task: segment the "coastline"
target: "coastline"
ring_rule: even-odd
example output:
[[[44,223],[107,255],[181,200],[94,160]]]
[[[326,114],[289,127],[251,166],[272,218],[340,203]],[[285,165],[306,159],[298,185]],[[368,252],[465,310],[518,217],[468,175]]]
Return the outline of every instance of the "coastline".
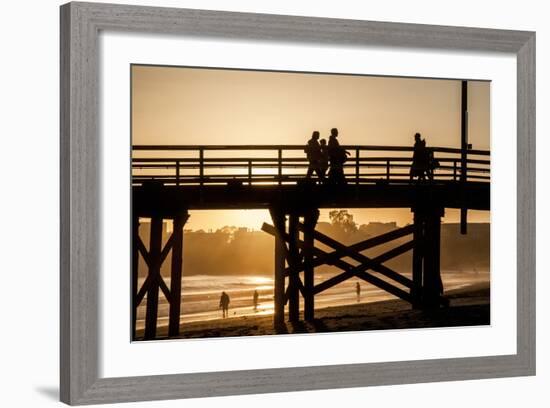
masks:
[[[421,328],[449,327],[490,325],[490,288],[488,282],[474,284],[463,288],[449,291],[444,294],[450,301],[450,307],[428,311],[412,309],[410,304],[400,299],[387,300],[369,303],[358,303],[341,306],[334,306],[317,309],[314,322],[299,321],[295,323],[286,322],[285,326],[274,330],[272,315],[242,316],[214,320],[185,323],[180,326],[180,336],[171,339],[253,336],[283,334],[337,332]],[[156,340],[168,339],[166,327],[158,327]],[[136,341],[141,341],[143,331],[138,331]]]

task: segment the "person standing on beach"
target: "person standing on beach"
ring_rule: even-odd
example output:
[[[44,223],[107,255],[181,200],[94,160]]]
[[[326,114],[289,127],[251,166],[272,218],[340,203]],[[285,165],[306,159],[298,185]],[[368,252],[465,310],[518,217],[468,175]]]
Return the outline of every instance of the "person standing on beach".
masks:
[[[230,297],[223,291],[220,298],[219,308],[223,309],[222,310],[222,314],[223,318],[227,318],[228,316],[228,312],[230,301]]]
[[[253,303],[254,311],[257,311],[257,309],[259,302],[259,295],[257,290],[255,290],[253,296]]]
[[[359,303],[361,299],[361,288],[359,282],[356,282],[356,292],[357,302]]]

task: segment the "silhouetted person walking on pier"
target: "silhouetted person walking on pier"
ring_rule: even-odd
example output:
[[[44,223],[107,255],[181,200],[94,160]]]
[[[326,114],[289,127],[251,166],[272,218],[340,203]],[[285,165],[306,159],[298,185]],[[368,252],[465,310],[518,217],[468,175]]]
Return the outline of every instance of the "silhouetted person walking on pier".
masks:
[[[356,282],[356,292],[357,302],[360,302],[361,298],[361,287],[359,283],[360,282]]]
[[[420,133],[416,133],[414,136],[415,141],[413,149],[413,156],[412,163],[410,171],[410,181],[417,177],[419,181],[425,180],[426,174],[428,173],[429,159],[428,151],[426,147],[426,141],[421,139]]]
[[[324,180],[324,173],[322,173],[320,169],[321,153],[321,147],[319,143],[319,139],[320,135],[318,131],[314,131],[311,138],[308,142],[304,150],[306,154],[309,163],[307,173],[305,178],[310,179],[314,171],[318,176],[321,181]]]
[[[321,139],[320,142],[321,156],[320,160],[319,165],[320,170],[323,175],[323,178],[325,178],[326,173],[329,167],[329,153],[327,144],[326,139]]]
[[[253,303],[254,311],[257,311],[258,306],[259,302],[259,295],[257,290],[255,290],[253,296]]]
[[[230,297],[223,291],[220,298],[219,308],[223,309],[222,310],[222,314],[223,318],[229,317],[228,316],[228,312],[230,301]]]
[[[330,162],[329,179],[333,184],[340,184],[345,185],[346,181],[344,171],[344,164],[347,159],[348,152],[341,147],[337,139],[338,135],[338,128],[332,128],[328,143],[328,153]]]
[[[435,158],[434,154],[434,150],[431,148],[426,148],[427,154],[428,165],[427,166],[427,176],[430,181],[433,181],[435,169],[440,165],[439,161]]]

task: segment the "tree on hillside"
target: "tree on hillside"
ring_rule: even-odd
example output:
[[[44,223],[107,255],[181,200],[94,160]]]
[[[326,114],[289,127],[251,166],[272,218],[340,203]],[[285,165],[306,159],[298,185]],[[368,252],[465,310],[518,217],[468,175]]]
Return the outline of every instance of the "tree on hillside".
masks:
[[[358,225],[354,222],[353,215],[346,210],[333,210],[329,212],[329,218],[333,226],[340,229],[345,233],[354,233],[358,231]]]
[[[234,240],[235,236],[236,231],[237,233],[238,228],[234,226],[225,226],[215,231],[217,232],[215,233],[224,234],[227,236],[227,241],[228,243]]]

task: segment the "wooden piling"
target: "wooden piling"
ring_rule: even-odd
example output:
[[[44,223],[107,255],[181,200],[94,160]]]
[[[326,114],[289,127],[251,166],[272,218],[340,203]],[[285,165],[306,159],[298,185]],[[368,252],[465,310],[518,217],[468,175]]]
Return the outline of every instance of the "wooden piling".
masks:
[[[174,217],[173,222],[173,237],[171,263],[170,299],[169,326],[169,336],[178,336],[180,332],[181,299],[182,295],[181,290],[182,270],[183,234],[183,228],[189,216],[186,212],[185,214]]]
[[[421,201],[413,208],[414,216],[414,226],[413,239],[414,243],[412,261],[413,286],[411,289],[411,293],[413,300],[413,307],[417,308],[420,307],[428,309],[433,308],[437,308],[447,303],[443,297],[443,287],[440,268],[441,235],[441,218],[444,214],[444,209],[437,206],[430,205],[429,201]]]
[[[423,295],[425,307],[430,308],[440,307],[439,298],[443,291],[440,268],[440,241],[441,215],[440,211],[435,211],[427,215],[425,223],[425,241],[426,249],[424,254]]]
[[[136,312],[139,303],[147,298],[145,338],[156,338],[159,289],[163,292],[170,305],[169,336],[179,334],[179,316],[181,312],[181,290],[183,231],[184,220],[174,220],[174,235],[161,251],[163,218],[171,218],[182,208],[210,209],[237,208],[247,209],[270,208],[274,224],[275,246],[274,323],[278,326],[284,324],[285,304],[288,299],[290,320],[299,319],[300,292],[304,298],[304,319],[314,319],[314,295],[350,278],[362,279],[400,298],[417,305],[424,302],[423,291],[427,292],[426,303],[445,303],[440,296],[442,289],[440,269],[440,228],[441,206],[461,207],[461,231],[466,232],[468,209],[490,210],[490,160],[470,160],[477,165],[467,169],[468,154],[490,156],[490,151],[470,150],[467,137],[467,83],[463,81],[461,148],[434,148],[435,153],[444,153],[442,169],[450,170],[448,163],[452,163],[453,180],[448,180],[449,172],[440,172],[434,183],[414,183],[403,185],[401,169],[397,180],[390,171],[407,167],[408,158],[388,156],[361,157],[361,151],[410,152],[410,146],[347,146],[355,151],[355,186],[341,186],[335,195],[327,185],[303,182],[303,169],[308,166],[307,158],[299,158],[287,151],[302,151],[304,146],[133,146],[133,150],[197,151],[199,158],[186,159],[178,155],[167,164],[165,155],[132,159],[133,210],[136,217],[132,219],[132,333],[135,338]],[[345,245],[315,231],[319,208],[363,208],[404,207],[414,206],[415,224],[351,245]],[[412,280],[387,267],[383,263],[413,249]],[[414,233],[413,241],[403,243],[373,258],[366,257],[363,250],[404,237]],[[241,154],[228,158],[213,157],[212,151],[232,151],[236,149],[251,151],[256,150],[276,152],[276,158]],[[314,286],[314,267],[328,264],[344,271]],[[152,218],[149,250],[138,235],[139,216]],[[169,289],[160,274],[161,263],[172,250],[171,281]],[[360,183],[361,171],[379,167],[377,173],[368,172],[363,175],[369,179],[387,176],[387,183]],[[143,260],[148,266],[148,275],[142,287],[138,288],[138,264]],[[249,173],[231,174],[232,169],[245,167]],[[330,251],[314,248],[314,241],[329,247]],[[276,170],[274,178],[258,168]],[[141,174],[142,169],[163,169],[153,173]],[[198,165],[199,171],[191,176],[185,174]],[[249,182],[246,189],[239,188],[242,181]],[[287,230],[286,218],[290,213],[291,221]],[[213,176],[212,168],[223,168]],[[299,225],[299,217],[304,217],[304,226]],[[165,171],[165,167],[175,169],[175,173]],[[353,259],[352,263],[346,262],[345,257]],[[471,179],[479,182],[468,182],[468,173]]]
[[[303,250],[304,256],[304,320],[309,321],[314,321],[314,266],[313,262],[314,244],[314,232],[316,224],[318,220],[319,214],[319,210],[314,210],[304,217],[304,246]]]
[[[274,264],[274,325],[276,328],[284,325],[285,288],[285,277],[284,273],[285,267],[285,243],[281,236],[285,233],[285,217],[282,212],[274,209],[270,210],[274,226],[277,232],[275,239]]]
[[[139,216],[132,216],[132,270],[131,285],[132,301],[131,320],[132,324],[131,333],[132,340],[136,340],[136,333],[137,311],[138,276],[139,264],[139,251],[138,247],[139,233]]]
[[[299,296],[300,278],[298,273],[294,273],[289,278],[289,284],[287,290],[287,295],[289,303],[289,321],[296,322],[299,320]],[[289,246],[288,255],[289,257],[288,262],[291,267],[299,263],[299,250],[298,246],[299,234],[298,226],[299,222],[299,217],[292,213],[289,217]]]
[[[413,237],[414,245],[412,253],[412,271],[413,287],[411,290],[411,294],[413,298],[413,306],[416,308],[420,307],[422,300],[423,263],[424,251],[424,220],[420,213],[414,212],[414,224]]]
[[[163,220],[162,216],[155,216],[151,218],[151,229],[149,255],[149,260],[150,262],[148,274],[151,279],[151,283],[148,289],[147,294],[146,318],[145,325],[145,339],[154,339],[156,336],[158,309],[158,303],[160,280],[160,263],[162,239]]]

